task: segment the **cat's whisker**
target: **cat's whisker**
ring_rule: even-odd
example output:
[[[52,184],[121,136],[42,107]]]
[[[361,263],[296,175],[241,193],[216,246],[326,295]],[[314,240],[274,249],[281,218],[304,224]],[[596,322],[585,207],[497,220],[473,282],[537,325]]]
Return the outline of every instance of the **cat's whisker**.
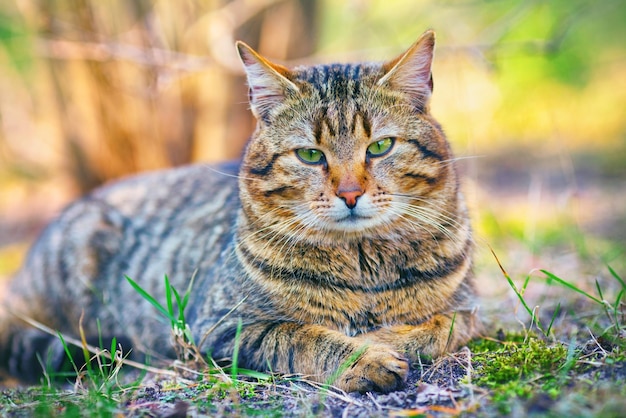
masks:
[[[300,231],[306,229],[307,225],[303,224],[302,220],[295,217],[291,217],[271,224],[247,236],[246,239],[252,238],[260,232],[264,232],[266,233],[254,238],[258,240],[264,241],[263,250],[276,246],[282,245],[278,253],[279,254],[283,253],[285,246],[292,242],[297,242],[300,237]],[[263,215],[260,219],[271,215],[279,209],[285,209],[282,207]],[[307,205],[305,204],[301,204],[291,208],[292,210]],[[293,226],[299,224],[298,228],[294,230]],[[290,245],[293,247],[294,243]]]
[[[444,232],[445,228],[439,223],[428,215],[418,211],[413,210],[409,207],[400,205],[396,205],[395,212],[397,214],[401,214],[405,220],[407,216],[412,219],[411,224],[414,225],[419,226],[423,231],[427,225],[439,231]],[[418,221],[417,223],[414,221]]]
[[[411,212],[423,217],[426,217],[442,227],[446,224],[457,229],[463,226],[457,222],[457,221],[442,213],[423,206],[419,206],[404,202],[395,202],[394,204],[402,207],[404,211]]]
[[[429,234],[434,241],[438,243],[438,239],[433,231],[426,227],[420,222],[416,222],[413,216],[408,215],[407,213],[401,210],[396,211],[392,210],[391,212],[397,216],[405,220],[412,230],[417,233],[421,231],[421,232],[425,232]]]
[[[464,160],[484,158],[486,156],[482,155],[470,155],[468,156],[462,156],[448,159],[439,161],[434,163],[434,164],[443,165],[451,165],[456,162]]]
[[[447,219],[443,216],[437,214],[420,207],[412,205],[404,205],[403,209],[407,214],[411,215],[420,220],[434,227],[441,232],[447,235],[452,239],[456,236],[443,224],[447,223],[454,227],[458,227],[457,225],[453,225],[449,223]]]
[[[202,164],[201,166],[206,169],[220,175],[221,176],[229,177],[238,179],[253,180],[258,180],[260,179],[244,177],[239,174],[234,174],[225,172],[217,169],[209,164]]]
[[[391,205],[393,206],[402,213],[409,216],[425,225],[432,227],[446,236],[449,240],[458,240],[457,236],[440,222],[441,217],[445,220],[443,216],[431,211],[423,209],[423,207],[417,206],[402,202],[395,202]]]
[[[287,242],[292,238],[286,233],[292,230],[292,226],[298,222],[295,218],[289,218],[269,225],[245,236],[236,246],[237,249],[246,244],[252,239],[262,242],[262,247],[258,253],[259,254],[267,253],[268,254],[274,254],[274,251],[268,251],[273,245],[279,245],[283,241]],[[255,256],[254,260],[255,262],[259,260],[259,256]],[[267,215],[275,211],[270,211]],[[273,266],[276,263],[272,263]]]
[[[261,235],[257,239],[263,239],[273,234],[274,233],[270,230],[277,225],[270,223],[265,226],[257,229],[253,232],[243,237],[242,236],[242,241],[237,244],[236,249],[242,244],[244,240],[249,240],[257,235]],[[265,223],[265,218],[272,218],[276,213],[285,208],[284,206],[279,206],[268,212],[259,217],[257,222],[261,224]],[[288,221],[284,220],[277,223],[279,224]],[[265,233],[264,236],[260,234]]]
[[[428,211],[440,217],[448,223],[454,226],[459,227],[463,226],[454,218],[456,218],[455,214],[445,209],[441,208],[434,209],[430,205],[433,203],[422,197],[408,195],[406,194],[397,194],[390,194],[401,199],[397,202],[400,202],[414,206],[418,207],[425,211]],[[419,206],[403,200],[404,199],[417,201],[424,204]]]
[[[276,251],[266,251],[274,256],[270,259],[272,266],[271,275],[282,265],[293,266],[293,250],[298,242],[301,242],[303,238],[303,232],[309,230],[313,217],[309,215],[303,219],[292,218],[284,222],[278,223],[279,228],[274,230],[274,235],[265,243],[264,250],[273,247],[281,247]],[[289,257],[289,263],[284,262]],[[297,225],[295,229],[292,226]]]

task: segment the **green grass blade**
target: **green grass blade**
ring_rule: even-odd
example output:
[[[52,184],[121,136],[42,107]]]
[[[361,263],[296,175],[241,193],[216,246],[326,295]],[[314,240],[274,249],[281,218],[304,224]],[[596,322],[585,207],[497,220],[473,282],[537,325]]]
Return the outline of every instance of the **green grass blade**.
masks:
[[[549,278],[574,291],[587,297],[588,298],[601,305],[603,305],[602,299],[600,300],[572,284],[549,272],[545,270],[539,270],[543,273]]]
[[[167,275],[164,276],[165,288],[166,295],[167,309],[172,323],[172,327],[174,327],[176,323],[176,319],[174,315],[172,297],[172,287],[169,281],[169,279]]]
[[[528,275],[525,280],[524,283],[521,288],[520,293],[522,296],[524,295],[528,285],[530,281],[531,276],[529,275]]]
[[[618,294],[616,298],[616,300],[612,307],[613,307],[613,310],[614,320],[616,324],[619,324],[619,313],[620,315],[619,308],[620,302],[624,295],[626,289],[622,289]]]
[[[116,337],[113,337],[111,341],[111,345],[110,350],[111,358],[108,371],[109,373],[114,369],[115,365],[115,358],[118,347],[117,346],[117,341]]]
[[[369,346],[367,343],[356,350],[339,366],[337,370],[332,373],[322,386],[327,387],[332,385],[344,372],[347,369],[357,362],[361,356],[365,353]]]
[[[104,348],[102,336],[102,333],[100,320],[98,317],[96,320],[97,331],[98,333],[98,347],[100,348]]]
[[[612,275],[621,285],[623,289],[626,289],[626,283],[615,271],[611,266],[607,266],[609,270]]]
[[[531,321],[536,322],[538,329],[545,333],[545,332],[534,312],[528,305],[525,300],[522,293],[518,290],[516,286],[510,276],[504,268],[501,263],[495,252],[491,249],[493,255],[509,285],[517,296],[521,303],[524,308],[531,317]],[[526,279],[523,289],[527,286],[530,277],[529,275]]]
[[[163,306],[155,299],[140,286],[128,276],[125,276],[130,285],[147,301],[153,306],[162,314],[167,318],[173,321],[175,320]]]
[[[185,324],[184,309],[180,295],[176,289],[172,287],[172,292],[176,301],[178,309],[178,324],[183,326],[183,328]]]
[[[546,331],[546,334],[548,337],[550,333],[555,320],[560,310],[561,305],[559,301],[549,324]]]
[[[446,344],[446,351],[449,347],[449,345],[452,339],[455,322],[457,313],[456,310],[453,315],[450,327]]]
[[[181,330],[182,330],[185,337],[186,341],[194,345],[195,345],[194,340],[189,327],[186,321],[184,313],[184,305],[182,301],[179,293],[176,289],[172,287],[172,291],[174,295],[178,308],[178,316],[177,321],[175,326]]]
[[[238,375],[240,375],[250,377],[258,380],[265,381],[269,380],[273,377],[272,376],[271,374],[261,372],[253,370],[241,368],[237,368]]]
[[[238,374],[238,358],[240,342],[242,326],[242,322],[241,318],[239,318],[236,331],[233,352],[231,370],[231,376],[234,382],[236,381]]]
[[[79,370],[69,349],[69,347],[66,342],[63,336],[59,331],[57,334],[59,338],[60,339],[65,352],[77,376],[79,374]]]
[[[186,307],[188,303],[189,298],[195,279],[197,273],[197,269],[193,274],[191,278],[185,293],[182,303],[182,309],[184,310]]]
[[[597,279],[595,280],[596,288],[600,297],[600,300],[604,300],[604,297],[599,283]]]

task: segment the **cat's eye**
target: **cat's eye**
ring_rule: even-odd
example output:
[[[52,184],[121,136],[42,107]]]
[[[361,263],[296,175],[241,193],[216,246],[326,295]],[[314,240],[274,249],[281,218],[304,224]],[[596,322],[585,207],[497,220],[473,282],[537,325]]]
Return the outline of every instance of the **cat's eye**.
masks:
[[[394,144],[394,138],[388,137],[374,142],[369,145],[367,149],[368,156],[377,157],[383,156],[389,152],[392,148]]]
[[[296,154],[300,160],[308,164],[322,164],[325,160],[324,154],[320,151],[316,149],[308,148],[302,148],[296,150]]]

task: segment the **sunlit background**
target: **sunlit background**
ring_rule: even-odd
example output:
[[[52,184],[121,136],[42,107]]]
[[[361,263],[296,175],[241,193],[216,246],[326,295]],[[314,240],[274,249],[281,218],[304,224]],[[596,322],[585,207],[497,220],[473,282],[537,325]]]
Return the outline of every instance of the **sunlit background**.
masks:
[[[237,158],[254,125],[247,106],[247,88],[232,44],[239,38],[270,58],[288,65],[337,61],[386,60],[405,50],[428,27],[437,31],[432,112],[444,126],[465,176],[465,191],[472,208],[478,244],[477,274],[488,286],[480,286],[487,299],[507,290],[489,248],[493,249],[514,278],[526,276],[535,269],[546,269],[591,289],[595,278],[607,276],[607,263],[625,274],[626,216],[626,3],[622,0],[490,0],[298,1],[294,0],[202,1],[137,0],[6,0],[0,3],[0,277],[8,277],[18,266],[37,233],[68,201],[107,181],[136,172],[195,162],[209,162]]]

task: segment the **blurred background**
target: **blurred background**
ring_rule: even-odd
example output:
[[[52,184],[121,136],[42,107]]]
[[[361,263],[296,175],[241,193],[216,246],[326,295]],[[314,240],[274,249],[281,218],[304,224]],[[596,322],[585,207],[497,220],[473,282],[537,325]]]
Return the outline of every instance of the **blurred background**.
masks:
[[[248,110],[246,85],[233,44],[239,38],[276,61],[289,65],[338,61],[386,60],[402,52],[427,28],[436,29],[438,42],[434,70],[435,85],[432,111],[445,128],[466,179],[465,190],[472,209],[478,242],[477,274],[483,280],[498,280],[499,286],[481,286],[487,295],[507,290],[489,247],[493,248],[514,279],[543,268],[593,289],[593,279],[607,276],[607,263],[625,274],[626,219],[626,2],[622,0],[447,0],[347,0],[222,0],[5,0],[0,3],[0,277],[8,277],[17,268],[36,234],[67,202],[105,182],[133,173],[194,162],[214,162],[238,157],[254,123]]]

